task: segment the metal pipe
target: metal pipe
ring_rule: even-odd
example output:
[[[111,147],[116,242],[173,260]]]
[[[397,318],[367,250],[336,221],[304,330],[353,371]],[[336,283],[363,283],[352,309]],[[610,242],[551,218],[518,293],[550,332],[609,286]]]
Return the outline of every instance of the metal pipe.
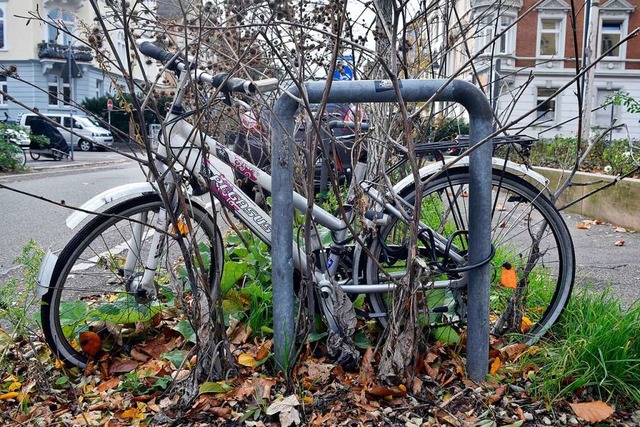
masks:
[[[274,116],[271,123],[274,134],[272,147],[273,207],[273,299],[278,302],[274,306],[274,341],[276,362],[284,369],[288,368],[294,347],[293,324],[293,283],[291,243],[293,237],[292,222],[293,163],[292,156],[294,115],[298,106],[295,98],[284,93],[276,103]],[[409,102],[425,102],[439,91],[434,101],[450,101],[460,103],[469,112],[470,124],[469,145],[472,147],[491,134],[493,128],[492,111],[488,100],[479,88],[466,81],[456,80],[449,82],[444,88],[445,80],[399,80],[403,100]],[[491,196],[491,143],[486,143],[472,152],[469,163],[470,175],[469,263],[476,264],[486,260],[491,252],[490,214]],[[488,371],[489,335],[489,264],[469,271],[467,373],[472,380],[483,381]],[[333,103],[360,102],[397,102],[395,90],[389,81],[362,80],[358,81],[333,81],[327,101]],[[309,102],[315,103],[321,102],[326,86],[324,82],[307,82],[305,87]],[[300,96],[296,88],[290,91],[295,96]]]

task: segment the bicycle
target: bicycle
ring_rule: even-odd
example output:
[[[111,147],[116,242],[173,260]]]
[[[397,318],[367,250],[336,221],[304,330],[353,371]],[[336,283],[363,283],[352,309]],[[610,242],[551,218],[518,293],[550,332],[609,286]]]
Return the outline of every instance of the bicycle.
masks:
[[[187,61],[146,42],[139,47],[142,53],[163,63],[178,76],[173,104],[164,124],[167,137],[159,146],[153,162],[164,182],[141,182],[108,190],[90,200],[67,218],[67,226],[75,229],[89,214],[114,201],[83,227],[57,256],[49,252],[42,266],[38,290],[42,298],[41,319],[47,343],[58,358],[68,364],[85,367],[91,355],[83,349],[82,332],[92,332],[101,338],[101,350],[131,352],[136,343],[158,334],[171,313],[189,310],[189,288],[195,286],[184,277],[184,259],[178,245],[181,235],[190,248],[199,247],[201,256],[192,261],[206,270],[208,284],[215,296],[223,265],[221,234],[213,212],[209,212],[197,197],[178,197],[189,193],[211,195],[262,241],[271,243],[271,218],[257,203],[216,166],[220,160],[262,190],[271,191],[271,176],[211,137],[203,134],[185,119],[191,115],[182,108],[184,91],[195,82],[211,84],[228,99],[233,93],[253,94],[276,89],[278,83],[272,80],[250,82],[223,74],[212,75],[189,67]],[[557,320],[568,301],[573,283],[575,263],[570,235],[564,221],[546,195],[546,180],[523,165],[494,157],[492,182],[493,212],[491,225],[495,255],[486,261],[492,263],[491,318],[493,335],[515,334],[530,344],[540,338]],[[406,278],[410,219],[417,188],[411,174],[396,183],[392,189],[379,190],[381,181],[364,180],[366,165],[361,157],[354,165],[343,203],[347,213],[337,217],[315,204],[311,207],[314,223],[330,231],[331,243],[324,248],[318,240],[292,242],[295,269],[303,274],[308,267],[302,246],[314,251],[313,282],[329,332],[341,336],[349,335],[337,321],[331,297],[338,288],[352,299],[364,294],[367,301],[356,314],[385,324],[394,289]],[[450,165],[446,161],[429,164],[419,171],[426,184],[422,192],[422,219],[419,225],[418,254],[422,261],[418,300],[425,325],[461,325],[465,322],[467,272],[476,266],[467,264],[468,159]],[[371,227],[355,228],[356,215],[353,199],[357,187],[376,207],[362,213]],[[452,147],[446,145],[419,144],[415,152],[421,156]],[[294,208],[306,211],[307,199],[297,192],[293,194]],[[523,139],[503,144],[514,148],[528,144]],[[406,159],[389,168],[389,175],[397,173]],[[184,179],[172,179],[178,169],[184,173]],[[168,205],[163,202],[163,189],[170,196]]]

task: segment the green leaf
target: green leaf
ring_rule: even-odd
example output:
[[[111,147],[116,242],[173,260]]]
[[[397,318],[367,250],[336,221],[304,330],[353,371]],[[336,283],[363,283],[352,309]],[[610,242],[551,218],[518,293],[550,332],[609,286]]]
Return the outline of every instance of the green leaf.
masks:
[[[145,322],[149,321],[158,313],[163,310],[159,300],[148,304],[140,304],[132,297],[128,297],[109,304],[104,304],[96,308],[93,313],[100,313],[99,319],[103,321],[110,322],[114,324],[132,324],[138,322]]]
[[[184,338],[187,341],[196,344],[196,335],[191,325],[188,321],[183,319],[176,325],[173,329],[179,332]]]
[[[366,349],[371,346],[371,344],[368,339],[366,335],[361,331],[357,331],[354,337],[354,342],[355,346],[361,349]]]
[[[226,393],[234,388],[224,382],[220,381],[221,382],[206,382],[201,385],[199,389],[199,395],[203,394],[212,393],[216,394],[221,393]]]
[[[456,330],[450,326],[441,326],[443,327],[438,327],[434,329],[432,333],[435,340],[440,341],[446,344],[455,344],[460,342],[460,337]]]
[[[311,332],[308,337],[307,340],[307,341],[311,343],[316,342],[322,339],[328,335],[328,333],[326,332],[319,333],[315,332]]]
[[[245,275],[249,268],[248,264],[245,262],[227,261],[224,266],[223,274],[221,280],[221,290],[224,295],[227,292]]]
[[[80,319],[85,319],[88,310],[86,302],[77,300],[79,301],[75,301],[65,302],[60,304],[60,320],[62,325],[71,325],[75,323]]]
[[[176,369],[180,367],[185,359],[185,357],[184,353],[180,350],[176,349],[168,353],[162,353],[161,356],[172,363]]]
[[[69,382],[69,378],[67,376],[63,376],[56,379],[55,384],[58,385],[63,385],[68,383]]]

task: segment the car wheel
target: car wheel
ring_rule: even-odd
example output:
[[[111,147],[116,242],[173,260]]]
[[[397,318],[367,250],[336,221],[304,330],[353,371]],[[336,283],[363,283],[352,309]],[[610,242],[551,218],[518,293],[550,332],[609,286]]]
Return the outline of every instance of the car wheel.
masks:
[[[83,151],[86,152],[91,151],[93,144],[89,141],[84,140],[80,140],[78,144],[78,146],[82,152]]]

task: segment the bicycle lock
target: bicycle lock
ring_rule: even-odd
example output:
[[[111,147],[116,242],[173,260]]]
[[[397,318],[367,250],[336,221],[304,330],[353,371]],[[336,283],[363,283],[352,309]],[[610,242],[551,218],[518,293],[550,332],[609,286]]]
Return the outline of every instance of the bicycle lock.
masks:
[[[286,373],[290,367],[291,356],[295,354],[295,336],[292,245],[293,237],[293,182],[294,116],[300,105],[295,97],[299,97],[298,88],[291,88],[291,96],[286,93],[279,97],[275,105],[275,113],[271,120],[273,136],[272,143],[272,263],[274,330],[274,349],[276,362]],[[470,153],[469,174],[470,172],[469,265],[483,264],[469,271],[467,328],[467,376],[474,381],[483,381],[488,373],[490,265],[484,261],[491,255],[491,211],[492,145],[490,140]],[[469,146],[473,147],[492,133],[493,127],[492,111],[488,100],[479,88],[466,81],[456,80],[398,80],[403,102],[425,102],[438,92],[433,101],[449,101],[461,104],[469,114]],[[371,80],[354,81],[336,81],[332,83],[327,101],[331,103],[364,102],[398,102],[394,87],[389,81]],[[305,87],[309,103],[321,103],[326,87],[326,82],[306,82]]]

